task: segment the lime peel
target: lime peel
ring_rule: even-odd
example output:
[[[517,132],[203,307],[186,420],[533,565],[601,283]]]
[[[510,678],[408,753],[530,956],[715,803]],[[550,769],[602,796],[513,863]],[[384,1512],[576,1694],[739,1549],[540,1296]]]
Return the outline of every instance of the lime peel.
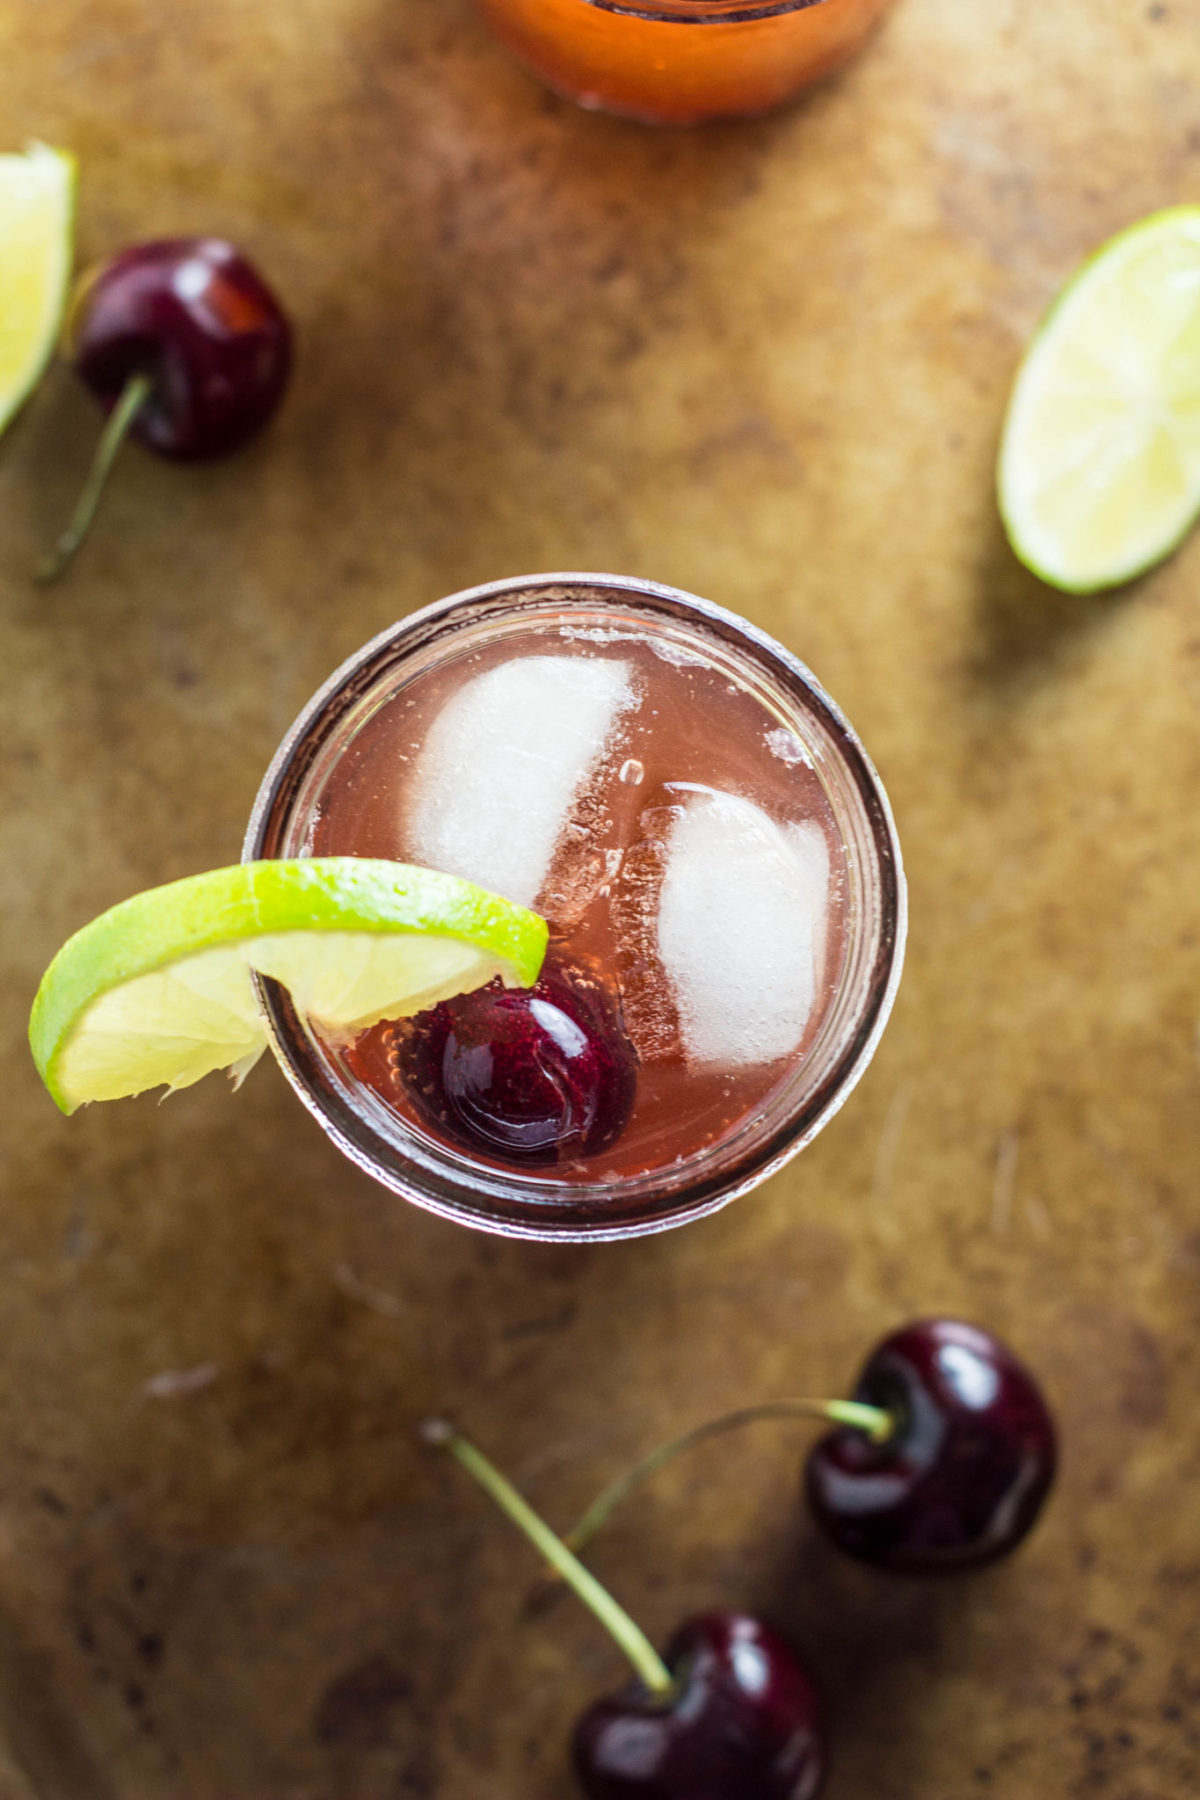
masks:
[[[0,155],[0,433],[5,428],[39,380],[52,353],[65,308],[73,258],[73,231],[76,164],[70,154],[33,142],[24,154]]]
[[[1084,595],[1120,585],[1143,573],[1177,549],[1200,515],[1200,206],[1170,207],[1136,223],[1102,245],[1067,283],[1034,335],[1014,383],[998,460],[999,507],[1015,554],[1036,574],[1059,589]]]
[[[287,986],[298,1009],[332,1038],[347,1038],[384,1018],[405,1016],[500,975],[509,985],[532,986],[543,961],[548,929],[539,916],[454,876],[390,861],[347,856],[244,863],[154,888],[110,909],[73,936],[50,963],[33,1004],[29,1035],[35,1063],[57,1105],[67,1114],[91,1100],[121,1097],[164,1084],[173,1091],[223,1067],[240,1080],[269,1041],[253,974],[271,976]]]

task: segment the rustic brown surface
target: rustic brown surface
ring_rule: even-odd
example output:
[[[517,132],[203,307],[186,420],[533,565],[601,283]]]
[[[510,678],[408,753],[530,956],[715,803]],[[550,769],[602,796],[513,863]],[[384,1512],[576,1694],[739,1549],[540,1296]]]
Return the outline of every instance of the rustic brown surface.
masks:
[[[96,426],[90,404],[58,370],[0,449],[5,1114],[0,1194],[0,1697],[3,1800],[566,1800],[566,1723],[622,1666],[588,1619],[565,1603],[535,1616],[533,1561],[454,1469],[415,1445],[412,1423],[433,1406],[453,1410],[562,1521],[630,1454],[706,1412],[783,1390],[844,1388],[871,1339],[909,1314],[949,1308],[1004,1332],[1043,1374],[1064,1423],[1065,1471],[1042,1528],[1011,1564],[942,1586],[878,1580],[833,1558],[796,1513],[796,1432],[771,1426],[672,1470],[597,1545],[595,1563],[656,1635],[700,1605],[754,1603],[785,1622],[823,1674],[837,1743],[827,1800],[1184,1800],[1200,1787],[1198,906],[1200,540],[1136,589],[1099,602],[1056,598],[1012,563],[995,520],[990,477],[1003,398],[1022,341],[1056,285],[1094,241],[1151,207],[1200,196],[1200,23],[1186,0],[908,0],[848,77],[783,117],[691,134],[654,134],[552,101],[501,56],[460,0],[0,0],[0,112],[9,148],[36,134],[81,156],[80,254],[166,231],[217,229],[243,242],[286,293],[302,335],[298,382],[278,429],[238,462],[188,474],[129,452],[94,540],[61,590],[39,596],[26,577],[69,509]],[[234,858],[260,772],[296,708],[342,655],[408,608],[478,579],[555,567],[611,568],[682,584],[743,611],[800,650],[859,725],[891,791],[910,868],[913,927],[906,984],[874,1069],[817,1145],[759,1195],[682,1234],[594,1251],[493,1243],[392,1204],[338,1159],[268,1067],[235,1099],[215,1080],[159,1109],[143,1100],[61,1120],[38,1086],[22,1037],[35,980],[60,939],[100,907],[148,884]]]

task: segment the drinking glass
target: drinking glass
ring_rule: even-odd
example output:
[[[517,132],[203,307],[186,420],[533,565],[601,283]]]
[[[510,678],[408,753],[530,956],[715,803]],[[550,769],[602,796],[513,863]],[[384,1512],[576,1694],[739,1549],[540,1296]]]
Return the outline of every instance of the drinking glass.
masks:
[[[687,124],[770,111],[838,68],[858,51],[892,0],[773,0],[773,4],[743,0],[478,0],[481,10],[503,42],[548,86],[585,106],[608,110],[650,123]]]
[[[261,983],[274,1049],[295,1092],[342,1151],[384,1187],[437,1214],[503,1235],[545,1240],[603,1240],[653,1232],[709,1214],[758,1185],[810,1142],[847,1099],[875,1051],[900,979],[906,928],[905,882],[887,795],[851,726],[802,662],[752,624],[700,598],[647,581],[611,575],[566,573],[498,581],[448,597],[388,628],[350,657],[309,702],[280,745],[256,799],[243,850],[246,860],[309,855],[316,829],[337,803],[338,775],[373,719],[425,677],[452,672],[479,652],[502,650],[506,636],[527,646],[530,629],[579,646],[631,637],[650,645],[667,678],[696,658],[758,702],[779,733],[803,748],[804,780],[818,779],[838,841],[842,870],[838,973],[812,1042],[788,1062],[760,1108],[717,1140],[688,1147],[686,1117],[680,1117],[678,1153],[663,1165],[625,1176],[563,1177],[553,1169],[513,1170],[448,1144],[399,1113],[351,1067],[345,1048],[327,1042],[298,1014],[285,990],[267,979]],[[770,758],[760,732],[752,753]]]

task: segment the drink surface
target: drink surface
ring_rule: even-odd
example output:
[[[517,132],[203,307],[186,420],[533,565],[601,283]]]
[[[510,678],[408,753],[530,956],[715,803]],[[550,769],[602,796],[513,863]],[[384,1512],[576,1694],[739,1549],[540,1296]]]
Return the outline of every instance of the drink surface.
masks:
[[[583,1024],[612,1039],[628,1071],[605,1074],[609,1092],[623,1094],[615,1123],[581,1154],[577,1141],[535,1169],[472,1145],[474,1159],[537,1180],[595,1183],[662,1169],[724,1140],[759,1115],[805,1060],[836,993],[845,955],[849,899],[846,857],[820,771],[820,750],[791,715],[700,642],[635,627],[531,621],[410,673],[401,670],[365,714],[312,795],[303,840],[308,853],[391,857],[457,873],[543,912],[551,924],[547,995],[581,996]],[[445,1030],[427,1015],[408,1025],[377,1027],[336,1051],[352,1074],[419,1134],[464,1149],[423,1095],[413,1073],[442,1055]]]

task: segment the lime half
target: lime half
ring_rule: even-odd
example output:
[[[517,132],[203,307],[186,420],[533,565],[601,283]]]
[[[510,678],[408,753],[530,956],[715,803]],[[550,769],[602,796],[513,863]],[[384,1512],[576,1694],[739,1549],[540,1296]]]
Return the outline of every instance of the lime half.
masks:
[[[89,1101],[118,1098],[161,1085],[179,1089],[222,1067],[240,1080],[265,1048],[268,1035],[251,972],[274,977],[288,988],[299,1011],[332,1036],[348,1036],[384,1018],[406,1016],[500,976],[510,985],[533,985],[543,960],[548,929],[541,917],[456,877],[393,861],[336,857],[248,863],[195,876],[142,893],[101,915],[71,938],[50,964],[34,1000],[29,1037],[36,1065],[56,1103],[68,1114]]]
[[[24,155],[0,155],[0,432],[5,427],[39,379],[50,356],[64,309],[71,270],[75,173],[73,157],[35,143]]]
[[[1009,406],[999,461],[999,503],[1017,557],[1051,585],[1082,594],[1122,584],[1154,565],[1176,548],[1200,512],[1200,206],[1160,211],[1111,239],[1072,278],[1038,330],[1019,369]]]

